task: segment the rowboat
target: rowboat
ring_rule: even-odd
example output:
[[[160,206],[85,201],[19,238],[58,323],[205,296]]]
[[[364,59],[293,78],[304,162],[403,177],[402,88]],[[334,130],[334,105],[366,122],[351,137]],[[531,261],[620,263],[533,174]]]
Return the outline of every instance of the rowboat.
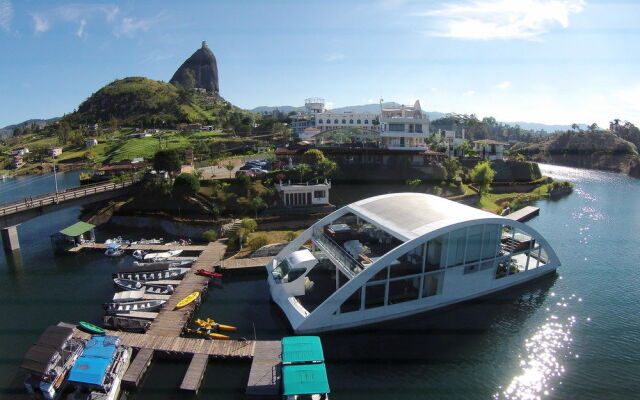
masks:
[[[120,289],[129,291],[132,290],[139,290],[144,289],[145,293],[154,294],[172,294],[174,290],[173,285],[168,284],[155,284],[143,282],[135,280],[118,278],[113,279],[115,285]]]
[[[189,270],[189,268],[170,268],[170,269],[154,271],[126,272],[121,272],[113,275],[114,278],[126,279],[130,280],[143,281],[168,280],[173,280],[182,279]]]
[[[197,319],[196,318],[195,323],[201,327],[211,330],[216,331],[237,331],[237,328],[232,326],[220,324],[213,320],[209,318],[205,319],[207,320]]]
[[[215,278],[222,278],[223,276],[222,274],[205,270],[203,269],[198,269],[196,272],[197,276],[198,275]]]
[[[105,303],[103,307],[107,313],[111,314],[118,313],[125,313],[135,311],[144,311],[146,312],[155,311],[161,308],[166,302],[166,300],[141,300],[143,301],[138,301],[115,303]]]
[[[196,259],[190,259],[188,260],[164,261],[145,262],[137,261],[133,261],[133,266],[139,268],[139,270],[144,270],[141,268],[148,268],[145,270],[159,270],[172,268],[185,267],[190,266]]]
[[[171,257],[175,257],[179,255],[184,251],[182,250],[169,250],[171,251],[156,253],[152,253],[144,254],[141,259],[144,261],[162,261],[167,259]]]
[[[82,321],[78,322],[78,327],[82,330],[89,333],[99,335],[105,334],[106,331],[102,328],[88,322]]]
[[[204,328],[200,327],[199,327],[195,329],[187,328],[186,331],[188,333],[198,335],[207,338],[219,340],[229,340],[230,338],[229,336],[213,332]]]
[[[195,291],[190,294],[178,302],[176,306],[176,309],[182,308],[195,301],[199,298],[201,292]]]
[[[121,303],[142,300],[143,296],[144,298],[145,291],[143,288],[138,290],[130,290],[118,292],[114,294],[112,302],[115,303]]]
[[[161,245],[163,241],[163,238],[155,239],[144,239],[144,238],[138,241],[131,242],[132,245]]]

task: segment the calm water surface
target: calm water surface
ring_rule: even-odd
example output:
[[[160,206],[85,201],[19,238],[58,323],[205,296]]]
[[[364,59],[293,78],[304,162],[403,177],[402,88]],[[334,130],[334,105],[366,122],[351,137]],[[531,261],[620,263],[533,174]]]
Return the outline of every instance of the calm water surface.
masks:
[[[528,223],[547,238],[563,262],[557,276],[491,298],[368,328],[323,335],[333,399],[630,399],[640,393],[640,315],[637,311],[640,281],[640,237],[637,232],[640,221],[640,180],[610,173],[553,166],[542,166],[544,174],[573,182],[577,186],[573,194],[557,201],[540,201],[541,215]],[[23,251],[14,255],[0,254],[0,398],[13,399],[23,392],[18,366],[25,352],[47,325],[63,321],[102,321],[101,304],[113,296],[110,274],[132,259],[112,260],[90,251],[74,256],[53,256],[48,235],[76,221],[80,210],[73,208],[36,218],[18,227]],[[254,328],[259,339],[277,339],[290,333],[286,320],[269,298],[266,282],[258,278],[225,278],[223,287],[211,290],[199,313],[241,328],[236,336],[253,337]],[[128,399],[193,399],[177,390],[188,363],[155,361],[140,391],[127,394]],[[241,399],[250,363],[212,362],[209,367],[199,398]],[[38,176],[0,183],[0,198],[3,202],[53,190],[51,177]],[[132,238],[159,236],[145,231],[119,232],[99,230],[99,240],[118,234]],[[76,185],[78,173],[64,174],[61,185]]]

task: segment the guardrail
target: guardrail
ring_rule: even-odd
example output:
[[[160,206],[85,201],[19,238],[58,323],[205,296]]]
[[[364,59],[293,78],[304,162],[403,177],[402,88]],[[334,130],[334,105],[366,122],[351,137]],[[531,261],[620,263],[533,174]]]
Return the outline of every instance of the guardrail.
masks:
[[[9,215],[35,208],[56,204],[69,200],[83,197],[94,194],[106,192],[131,186],[134,182],[128,181],[117,183],[111,182],[82,186],[61,191],[57,193],[52,193],[31,197],[27,197],[21,200],[6,204],[0,206],[0,216]]]

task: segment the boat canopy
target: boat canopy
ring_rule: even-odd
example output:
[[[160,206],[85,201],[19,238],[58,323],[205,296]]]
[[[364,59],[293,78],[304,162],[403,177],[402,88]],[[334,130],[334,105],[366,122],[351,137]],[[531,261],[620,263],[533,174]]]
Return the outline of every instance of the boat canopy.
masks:
[[[309,394],[321,394],[330,393],[330,390],[325,365],[323,364],[307,364],[303,365],[286,365],[282,367],[283,383],[283,393],[285,396]]]
[[[294,336],[290,337],[285,337],[281,339],[282,353],[282,362],[286,364],[313,363],[317,363],[324,362],[324,356],[320,338],[316,336]]]
[[[67,341],[72,337],[73,329],[54,325],[47,328],[39,338],[35,345],[31,347],[25,355],[23,362],[21,365],[22,368],[33,373],[41,375],[45,374],[49,365],[55,354],[59,353]]]
[[[105,375],[112,361],[114,353],[116,352],[116,347],[119,342],[119,338],[115,336],[93,336],[86,344],[85,349],[72,368],[69,375],[69,381],[85,384],[101,386]]]
[[[58,232],[64,235],[74,237],[82,235],[87,232],[95,228],[95,225],[90,224],[82,221],[80,221]]]

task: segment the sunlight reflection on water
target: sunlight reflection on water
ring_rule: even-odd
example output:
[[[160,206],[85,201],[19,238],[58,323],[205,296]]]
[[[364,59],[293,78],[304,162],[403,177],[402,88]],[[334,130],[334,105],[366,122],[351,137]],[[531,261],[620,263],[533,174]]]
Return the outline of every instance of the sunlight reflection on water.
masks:
[[[519,356],[520,362],[519,366],[521,370],[519,374],[514,377],[506,388],[499,387],[500,391],[493,396],[495,400],[537,400],[548,396],[554,389],[557,384],[562,384],[558,378],[566,371],[563,362],[569,357],[579,358],[580,356],[571,352],[572,332],[577,319],[573,315],[563,318],[556,316],[550,307],[545,310],[550,314],[541,326],[525,341],[523,351]],[[566,309],[574,301],[582,302],[582,299],[573,294],[567,298],[563,297],[555,303],[554,308],[559,309]],[[550,296],[556,296],[553,292]]]

